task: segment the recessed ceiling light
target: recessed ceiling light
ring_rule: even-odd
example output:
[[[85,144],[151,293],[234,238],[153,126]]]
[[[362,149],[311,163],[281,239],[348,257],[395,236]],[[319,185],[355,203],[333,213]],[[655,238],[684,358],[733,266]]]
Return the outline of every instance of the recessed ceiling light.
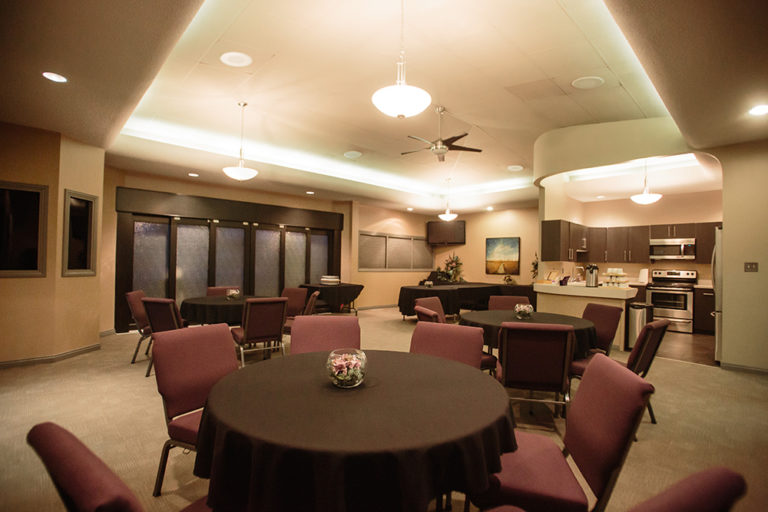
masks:
[[[411,212],[412,211],[414,210],[413,207],[407,207],[407,211]]]
[[[587,89],[593,89],[601,86],[606,82],[603,78],[599,76],[583,76],[585,77],[580,77],[572,81],[571,84],[574,88],[586,90]]]
[[[316,193],[313,191],[306,191],[306,194],[309,195],[313,195]]]
[[[59,74],[52,72],[43,72],[42,75],[47,79],[54,82],[61,83],[65,83],[69,80],[67,78]]]
[[[768,105],[762,104],[764,105],[757,105],[751,109],[749,111],[750,114],[754,116],[762,116],[768,114]]]
[[[221,55],[220,58],[221,62],[228,66],[233,67],[244,67],[248,66],[252,64],[253,60],[250,56],[246,54],[241,52],[234,52],[227,52]]]
[[[607,196],[603,195],[598,195],[597,194],[596,199],[603,199]]]
[[[494,210],[493,206],[487,206],[486,209],[486,211],[490,211],[489,212]]]
[[[353,160],[360,158],[362,155],[362,153],[358,151],[354,150],[348,150],[350,151],[346,151],[343,155],[347,158]]]
[[[198,173],[190,172],[188,174],[189,177],[199,177],[199,174]]]
[[[518,172],[523,170],[525,168],[521,165],[508,165],[507,168],[508,171],[514,172]]]

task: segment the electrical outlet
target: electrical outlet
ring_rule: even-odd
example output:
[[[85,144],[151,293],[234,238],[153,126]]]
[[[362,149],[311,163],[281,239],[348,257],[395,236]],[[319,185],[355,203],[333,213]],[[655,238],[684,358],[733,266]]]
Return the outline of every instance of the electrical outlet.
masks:
[[[758,263],[756,262],[745,262],[744,265],[744,272],[758,272]]]

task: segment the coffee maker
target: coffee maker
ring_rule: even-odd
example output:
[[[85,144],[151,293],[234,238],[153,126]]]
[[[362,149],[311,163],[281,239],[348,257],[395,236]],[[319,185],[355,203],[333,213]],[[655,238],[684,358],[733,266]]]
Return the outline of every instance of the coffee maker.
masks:
[[[585,279],[587,287],[598,287],[598,266],[593,264],[586,265],[586,275]]]

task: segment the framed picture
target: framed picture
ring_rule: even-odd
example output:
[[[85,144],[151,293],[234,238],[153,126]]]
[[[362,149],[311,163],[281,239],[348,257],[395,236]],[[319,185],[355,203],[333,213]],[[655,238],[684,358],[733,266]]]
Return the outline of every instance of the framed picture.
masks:
[[[47,209],[48,186],[0,181],[0,277],[46,277],[46,228],[48,220]]]
[[[506,274],[520,275],[520,237],[505,237],[501,238],[486,238],[486,274],[493,274],[508,275]]]
[[[97,197],[92,195],[65,189],[64,233],[62,267],[62,275],[66,277],[77,276],[91,276],[96,274],[96,227]]]

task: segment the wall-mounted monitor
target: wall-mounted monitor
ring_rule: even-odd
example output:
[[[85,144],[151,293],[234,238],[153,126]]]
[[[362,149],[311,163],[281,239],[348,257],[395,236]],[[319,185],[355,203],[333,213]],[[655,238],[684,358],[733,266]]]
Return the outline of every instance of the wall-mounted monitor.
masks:
[[[427,240],[430,245],[458,245],[465,244],[465,220],[455,220],[450,222],[440,221],[427,221]]]

